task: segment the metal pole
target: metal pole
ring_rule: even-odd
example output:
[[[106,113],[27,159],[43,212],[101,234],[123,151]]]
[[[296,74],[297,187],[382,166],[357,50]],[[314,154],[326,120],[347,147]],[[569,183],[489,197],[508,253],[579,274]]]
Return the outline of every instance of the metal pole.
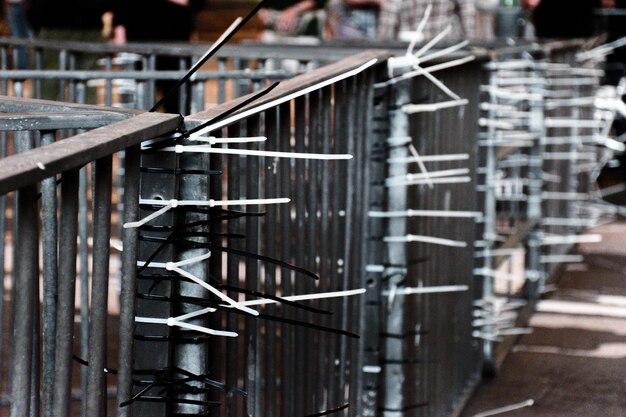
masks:
[[[35,284],[39,277],[38,260],[38,236],[37,185],[31,185],[18,191],[17,197],[19,214],[16,233],[20,236],[17,243],[16,252],[20,254],[19,260],[14,266],[16,274],[14,282],[15,288],[15,320],[13,337],[15,345],[13,361],[13,383],[11,389],[11,417],[22,417],[30,415],[32,355],[33,343],[34,305],[36,297],[35,290],[39,287]]]
[[[387,363],[383,370],[384,386],[383,417],[398,417],[402,415],[402,409],[404,405],[404,396],[403,389],[405,382],[404,368],[402,362],[404,356],[402,339],[394,338],[387,338],[384,345],[385,358],[398,363]],[[390,125],[390,138],[408,137],[409,133],[409,116],[400,108],[410,102],[410,91],[405,83],[399,83],[393,91],[393,108],[389,113]],[[394,299],[389,298],[385,304],[387,309],[385,330],[391,334],[404,334],[405,306],[405,295],[398,294]],[[388,188],[387,200],[388,204],[387,211],[402,211],[407,209],[407,186],[402,186]],[[406,243],[388,243],[386,250],[387,263],[397,266],[406,265],[407,257]],[[391,236],[403,236],[407,234],[407,218],[395,218],[388,221],[386,235]],[[385,290],[392,292],[399,287],[403,286],[406,278],[406,272],[398,272],[389,278]],[[408,171],[407,164],[390,164],[389,169],[389,177],[406,175]],[[406,147],[397,146],[390,149],[389,158],[405,158],[409,155]]]
[[[91,417],[106,417],[106,375],[105,371],[107,346],[107,314],[111,218],[112,157],[108,156],[95,162],[94,208],[93,215],[94,231],[91,303],[89,325],[88,358],[89,364],[87,382],[86,405],[87,415]]]
[[[135,315],[137,286],[138,230],[134,228],[124,228],[122,238],[123,245],[120,304],[118,368],[117,417],[131,417],[131,407],[120,407],[121,404],[131,398],[133,385],[132,377],[135,327],[134,321]],[[124,223],[136,221],[139,215],[139,203],[140,147],[136,146],[125,151],[124,200],[124,211],[123,215]]]
[[[77,248],[76,239],[78,232],[78,194],[79,174],[75,171],[71,171],[64,174],[61,189],[61,199],[60,230],[62,230],[59,241],[59,271],[57,313],[57,330],[53,413],[54,417],[66,417],[70,415],[70,395],[71,389],[75,299],[76,263]]]
[[[52,411],[55,364],[55,346],[57,309],[58,251],[57,247],[58,241],[57,208],[56,175],[42,181],[41,186],[42,200],[42,237],[43,259],[43,304],[42,308],[43,322],[43,385],[42,404],[44,417],[54,417]],[[55,142],[55,132],[42,132],[42,147]]]

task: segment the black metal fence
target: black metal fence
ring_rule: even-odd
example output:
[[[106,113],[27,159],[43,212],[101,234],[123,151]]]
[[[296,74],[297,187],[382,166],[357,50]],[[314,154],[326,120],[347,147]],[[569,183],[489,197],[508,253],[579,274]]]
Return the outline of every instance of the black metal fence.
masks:
[[[494,299],[503,295],[509,306],[524,298],[520,290],[542,259],[532,244],[542,238],[537,220],[528,227],[530,201],[499,202],[505,178],[515,178],[518,195],[537,192],[545,213],[560,212],[532,180],[532,175],[569,177],[570,166],[557,147],[548,154],[534,145],[551,146],[546,135],[538,132],[529,145],[499,152],[490,142],[499,129],[493,107],[481,105],[490,75],[485,65],[506,54],[481,55],[437,72],[437,78],[461,98],[448,107],[445,90],[420,77],[389,81],[389,52],[374,49],[290,78],[260,94],[236,98],[183,119],[179,116],[17,99],[2,99],[3,145],[9,154],[0,164],[4,245],[14,248],[12,261],[3,260],[9,302],[2,309],[8,353],[0,356],[9,386],[2,386],[3,404],[11,415],[143,415],[306,416],[337,414],[355,416],[452,416],[480,378],[482,363],[493,364],[498,339],[507,334],[493,308]],[[522,283],[501,293],[492,284],[499,261],[484,263],[499,250],[527,253]],[[263,72],[200,74],[195,78],[256,82],[249,91],[267,88],[269,80],[289,75]],[[506,111],[534,113],[531,124],[519,128],[535,134],[552,115],[523,102],[520,108]],[[50,74],[17,72],[5,75],[7,92],[26,77],[33,86]],[[119,78],[108,63],[105,73],[70,72],[66,81]],[[75,301],[77,244],[84,249],[80,264],[81,302]],[[112,237],[122,240],[121,266],[115,265],[109,249]],[[111,155],[125,149],[123,179],[113,180],[119,172]],[[533,151],[542,163],[535,172],[517,161],[530,159]],[[140,77],[131,71],[126,75],[152,83],[157,77],[149,70]],[[89,129],[108,125],[67,139],[69,129]],[[83,191],[79,193],[79,167],[94,165],[83,173]],[[514,58],[526,56],[529,48],[506,52]],[[27,151],[21,144],[33,140],[43,147]],[[258,52],[266,62],[287,60]],[[74,324],[75,306],[82,311],[79,326]],[[478,129],[481,115],[492,132]],[[526,68],[543,70],[533,59]],[[567,188],[567,192],[582,185],[563,182]],[[44,255],[39,266],[39,234]],[[37,302],[37,287],[42,286],[42,303]],[[525,292],[533,301],[541,290]],[[538,85],[549,77],[535,76]],[[113,284],[119,271],[119,289]]]

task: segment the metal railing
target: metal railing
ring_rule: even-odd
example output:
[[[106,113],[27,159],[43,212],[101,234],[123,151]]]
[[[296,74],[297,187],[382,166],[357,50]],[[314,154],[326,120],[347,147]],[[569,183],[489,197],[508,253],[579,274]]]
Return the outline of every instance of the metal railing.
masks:
[[[187,414],[271,416],[275,415],[426,416],[453,415],[479,379],[483,362],[491,367],[499,345],[487,336],[494,323],[477,325],[475,311],[485,311],[497,292],[477,270],[495,270],[509,255],[489,259],[487,252],[525,247],[524,271],[544,271],[540,258],[557,253],[532,251],[540,229],[560,233],[560,224],[541,224],[528,199],[496,204],[498,196],[507,196],[503,180],[516,178],[509,186],[528,196],[535,195],[544,214],[575,208],[543,199],[544,185],[530,182],[547,174],[569,176],[572,167],[558,155],[574,145],[545,136],[546,120],[561,118],[525,100],[515,112],[531,112],[537,117],[520,128],[537,135],[531,146],[497,147],[489,142],[500,128],[493,105],[481,108],[488,65],[498,66],[497,54],[438,71],[436,76],[465,101],[449,108],[423,104],[442,102],[443,90],[420,77],[389,82],[389,52],[374,49],[287,79],[263,92],[237,98],[184,118],[179,116],[23,99],[1,99],[3,145],[14,153],[0,163],[4,244],[15,248],[12,262],[2,261],[11,293],[1,311],[8,314],[10,345],[9,389],[3,402],[16,417],[41,408],[43,415],[75,415],[79,398],[84,416],[106,415],[165,416]],[[508,298],[535,300],[542,291],[526,286],[506,289]],[[549,77],[535,58],[524,70],[541,88]],[[304,56],[280,49],[256,53],[269,61]],[[122,239],[121,267],[117,267],[109,249],[112,237]],[[586,191],[586,182],[563,182],[548,191]],[[118,72],[92,74],[75,71],[66,79],[116,78]],[[534,155],[542,161],[534,172],[518,161],[530,161]],[[276,74],[259,73],[255,92]],[[74,300],[77,272],[81,275],[81,302]],[[526,46],[506,55],[547,51]],[[20,145],[34,139],[42,147],[28,151]],[[505,231],[511,242],[499,245],[501,238],[485,243]],[[80,325],[74,326],[74,306],[82,309]],[[110,276],[120,272],[119,294]],[[24,73],[6,75],[12,86]],[[77,244],[84,251],[76,271]],[[37,300],[37,287],[44,289],[41,307]],[[81,389],[76,382],[79,368],[83,373]],[[72,129],[95,129],[74,136]],[[38,245],[43,252],[40,279]],[[109,55],[119,50],[103,44]],[[240,51],[251,59],[253,48]],[[506,79],[492,74],[493,84]],[[125,149],[125,158],[110,157]],[[567,133],[579,138],[578,127]],[[480,116],[486,129],[479,132]]]

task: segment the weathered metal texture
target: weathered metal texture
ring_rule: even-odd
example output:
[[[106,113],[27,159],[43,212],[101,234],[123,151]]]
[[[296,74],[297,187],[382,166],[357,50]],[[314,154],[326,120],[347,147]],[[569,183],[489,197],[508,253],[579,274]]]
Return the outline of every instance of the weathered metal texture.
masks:
[[[407,243],[407,287],[468,285],[467,291],[438,294],[408,295],[406,302],[407,319],[403,331],[406,353],[402,363],[409,382],[404,391],[403,415],[439,416],[451,414],[462,399],[465,392],[477,379],[481,353],[472,337],[472,318],[470,314],[479,286],[472,275],[474,244],[476,237],[476,218],[421,218],[409,218],[407,229],[408,234],[424,235],[464,242],[466,247],[451,247],[421,243]],[[476,192],[478,159],[476,142],[479,96],[479,86],[484,76],[480,62],[476,61],[436,74],[451,90],[469,102],[466,106],[415,115],[410,118],[410,135],[419,155],[468,154],[468,160],[426,164],[431,171],[462,168],[469,168],[469,182],[457,184],[435,184],[432,190],[426,185],[409,185],[407,202],[410,209],[464,211],[475,212],[479,209]],[[412,102],[436,102],[446,98],[437,88],[424,79],[416,79],[411,92]],[[411,172],[419,172],[415,163],[411,164]]]
[[[82,166],[87,163],[127,148],[146,140],[164,135],[176,129],[180,123],[180,116],[167,114],[147,113],[130,120],[121,121],[115,124],[69,138],[61,142],[57,142],[48,146],[5,158],[0,169],[0,193],[4,194],[30,183],[41,180],[52,175]]]

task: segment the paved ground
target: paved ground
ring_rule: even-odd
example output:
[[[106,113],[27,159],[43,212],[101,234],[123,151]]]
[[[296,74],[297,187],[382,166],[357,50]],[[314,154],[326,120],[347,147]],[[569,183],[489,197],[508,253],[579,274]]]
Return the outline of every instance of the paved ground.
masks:
[[[578,251],[585,256],[585,263],[566,267],[557,280],[557,289],[538,305],[538,310],[533,316],[530,323],[534,332],[521,338],[503,364],[500,374],[494,379],[482,384],[465,410],[462,417],[472,417],[493,409],[532,400],[534,405],[496,415],[544,417],[626,417],[626,222],[617,222],[594,229],[603,236],[603,243],[582,245]]]

